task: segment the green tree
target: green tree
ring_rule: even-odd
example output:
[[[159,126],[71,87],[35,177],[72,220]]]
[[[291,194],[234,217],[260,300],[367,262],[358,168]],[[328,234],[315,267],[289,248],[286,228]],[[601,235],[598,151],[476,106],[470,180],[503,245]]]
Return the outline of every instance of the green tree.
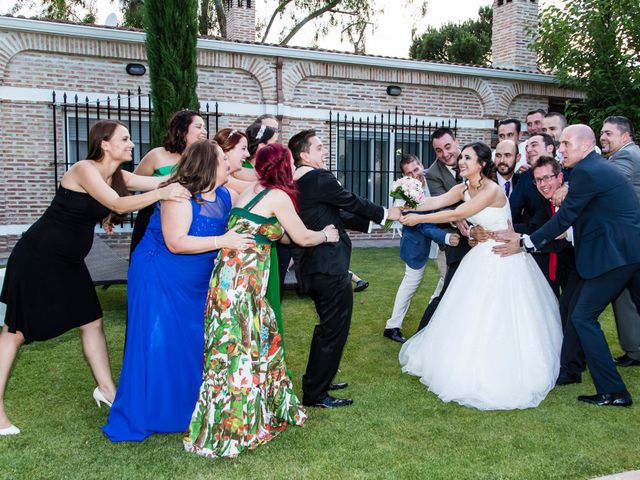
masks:
[[[437,28],[429,27],[426,32],[418,37],[414,37],[409,53],[410,58],[439,61],[451,63],[463,63],[479,65],[490,65],[492,25],[492,7],[484,6],[479,9],[477,19],[470,19],[461,23],[449,23]]]
[[[341,39],[352,43],[355,52],[364,54],[367,34],[375,28],[375,19],[383,15],[383,9],[376,6],[382,3],[382,0],[265,0],[274,6],[266,18],[257,20],[257,37],[259,42],[287,45],[301,29],[310,23],[313,27],[314,35],[313,41],[314,45],[331,31],[340,31]],[[42,6],[39,16],[72,21],[95,21],[95,0],[14,0],[15,2],[9,13],[14,14],[22,9],[33,8],[38,4]],[[218,35],[226,38],[227,19],[224,5],[228,0],[197,0],[197,11],[198,31],[200,35]],[[143,13],[145,0],[111,0],[111,3],[119,3],[123,16],[123,26],[144,29]],[[426,15],[427,0],[401,0],[392,8],[402,8],[415,7],[415,22]]]
[[[145,0],[145,14],[146,46],[151,88],[151,95],[154,111],[151,121],[151,142],[153,147],[161,144],[169,119],[176,111],[186,108],[199,111],[199,103],[196,92],[197,80],[196,60],[197,24],[197,0]]]
[[[41,18],[45,18],[86,23],[94,23],[96,19],[96,9],[94,0],[41,0],[38,2],[31,0],[16,0],[8,12],[11,16],[17,14],[24,9],[34,9],[37,5],[36,17]]]
[[[558,78],[562,86],[586,92],[585,102],[569,104],[568,113],[572,119],[588,123],[597,131],[601,128],[603,119],[612,114],[628,116],[635,125],[640,125],[640,37],[640,3],[636,0],[568,0],[562,8],[549,6],[541,11],[537,39],[534,44],[540,60],[541,67]]]
[[[122,24],[127,27],[143,29],[144,27],[144,0],[120,0],[120,4],[123,16]]]
[[[382,15],[383,10],[370,0],[278,0],[273,2],[274,6],[266,18],[257,20],[257,37],[259,42],[287,45],[297,33],[308,24],[312,23],[314,28],[314,43],[334,29],[339,29],[342,37],[352,43],[356,52],[363,53],[367,28],[372,29],[374,25],[373,18]],[[227,0],[199,0],[198,12],[199,34],[204,35],[212,34],[225,37],[227,21],[224,4]],[[142,24],[139,20],[127,23],[127,18],[136,19],[135,15],[128,15],[128,11],[137,7],[145,0],[120,0],[125,19],[125,25],[141,28]],[[421,18],[426,14],[427,0],[402,0],[401,7],[418,6],[417,16]],[[278,23],[283,26],[278,29],[274,28]]]

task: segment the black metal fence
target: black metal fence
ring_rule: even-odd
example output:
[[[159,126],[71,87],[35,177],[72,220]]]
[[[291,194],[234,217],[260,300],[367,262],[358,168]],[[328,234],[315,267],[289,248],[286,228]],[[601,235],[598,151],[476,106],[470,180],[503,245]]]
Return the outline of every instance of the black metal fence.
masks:
[[[436,159],[431,142],[431,135],[436,128],[447,126],[457,132],[457,120],[432,124],[396,108],[372,117],[359,118],[345,113],[329,112],[329,167],[347,189],[376,203],[387,204],[390,184],[399,176],[398,163],[404,153],[415,154],[427,167]],[[54,158],[54,180],[56,187],[61,173],[87,154],[89,130],[94,123],[101,119],[118,119],[127,125],[135,145],[133,159],[125,168],[133,171],[150,148],[150,123],[153,113],[150,97],[138,88],[137,92],[130,91],[100,100],[79,99],[76,94],[71,98],[64,92],[61,97],[54,90],[51,103],[53,124]],[[219,127],[220,114],[217,103],[207,104],[204,111],[199,112],[205,121],[209,137],[213,136]]]
[[[379,204],[387,204],[390,185],[400,174],[398,165],[402,155],[406,153],[416,155],[422,162],[425,168],[435,162],[435,154],[431,142],[431,135],[436,128],[446,126],[457,132],[457,120],[434,124],[426,122],[413,115],[400,111],[396,108],[372,117],[358,118],[344,114],[331,112],[329,120],[330,130],[330,169],[336,172],[338,179],[346,189]]]
[[[54,181],[57,187],[60,170],[65,171],[80,159],[87,157],[89,130],[100,119],[112,119],[122,121],[128,128],[135,146],[132,162],[123,167],[132,172],[150,148],[150,130],[152,113],[150,94],[143,94],[139,87],[136,92],[129,91],[105,99],[90,101],[88,96],[83,100],[76,95],[70,98],[65,92],[61,96],[53,90],[51,103],[53,126],[54,156]],[[219,116],[217,101],[211,110],[208,102],[200,114],[205,121],[208,133],[218,131]],[[57,123],[62,119],[62,127]]]

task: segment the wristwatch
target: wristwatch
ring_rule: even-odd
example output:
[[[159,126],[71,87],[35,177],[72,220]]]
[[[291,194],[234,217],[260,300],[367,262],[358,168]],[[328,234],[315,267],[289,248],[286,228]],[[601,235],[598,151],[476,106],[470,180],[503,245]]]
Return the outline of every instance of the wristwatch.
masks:
[[[519,244],[520,248],[524,249],[527,253],[531,253],[535,251],[535,248],[533,247],[527,247],[524,240],[524,235],[520,235],[519,242]]]

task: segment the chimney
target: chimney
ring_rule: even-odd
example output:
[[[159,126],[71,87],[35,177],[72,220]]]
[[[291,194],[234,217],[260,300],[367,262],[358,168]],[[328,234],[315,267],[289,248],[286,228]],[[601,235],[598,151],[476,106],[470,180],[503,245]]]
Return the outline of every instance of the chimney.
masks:
[[[232,40],[255,42],[256,30],[255,0],[225,0],[224,4],[227,15],[227,39]]]
[[[528,45],[534,41],[538,22],[538,0],[493,0],[492,51],[492,67],[514,69],[534,72],[538,72],[536,53]]]

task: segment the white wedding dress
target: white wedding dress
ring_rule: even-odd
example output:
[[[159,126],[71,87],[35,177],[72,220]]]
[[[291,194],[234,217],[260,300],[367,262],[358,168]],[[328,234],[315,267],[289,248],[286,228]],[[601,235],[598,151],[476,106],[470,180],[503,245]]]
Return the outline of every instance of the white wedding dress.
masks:
[[[562,333],[557,301],[549,285],[532,257],[524,252],[502,258],[491,251],[495,241],[489,240],[474,247],[464,257],[429,324],[404,344],[399,356],[403,371],[416,376],[445,402],[453,401],[463,405],[484,410],[536,408],[554,386],[558,374]],[[505,229],[511,216],[508,202],[501,208],[488,207],[467,220],[492,231]]]

